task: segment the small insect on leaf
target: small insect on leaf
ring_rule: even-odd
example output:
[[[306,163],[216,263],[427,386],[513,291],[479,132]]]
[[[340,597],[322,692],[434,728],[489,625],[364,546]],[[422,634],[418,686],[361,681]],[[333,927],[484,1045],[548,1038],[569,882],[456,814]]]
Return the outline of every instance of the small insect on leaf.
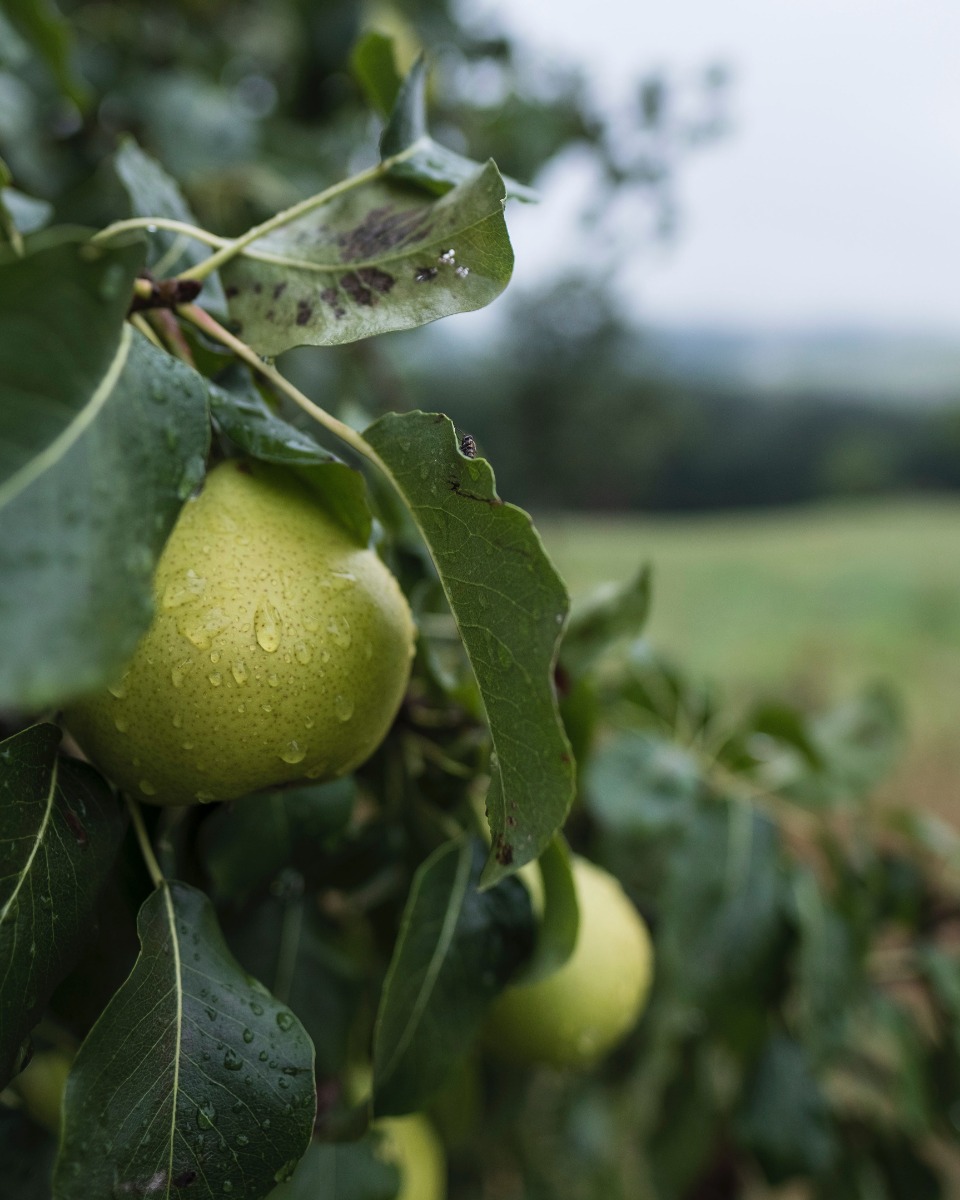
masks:
[[[475,440],[471,435],[467,434],[461,439],[460,446],[460,451],[466,458],[473,459],[477,456],[477,445]]]

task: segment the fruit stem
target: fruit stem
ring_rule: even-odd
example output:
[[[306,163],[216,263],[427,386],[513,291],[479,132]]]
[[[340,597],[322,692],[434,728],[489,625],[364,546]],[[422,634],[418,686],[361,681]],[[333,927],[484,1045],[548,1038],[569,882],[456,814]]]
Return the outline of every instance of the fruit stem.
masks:
[[[152,881],[157,888],[161,888],[166,885],[166,880],[155,856],[143,818],[139,803],[127,795],[125,798],[139,846],[146,866]]]
[[[182,317],[225,346],[286,395],[315,420],[378,468],[387,478],[392,479],[392,474],[387,465],[361,435],[314,403],[270,364],[266,362],[245,343],[227,330],[196,304],[180,305],[177,310]]]

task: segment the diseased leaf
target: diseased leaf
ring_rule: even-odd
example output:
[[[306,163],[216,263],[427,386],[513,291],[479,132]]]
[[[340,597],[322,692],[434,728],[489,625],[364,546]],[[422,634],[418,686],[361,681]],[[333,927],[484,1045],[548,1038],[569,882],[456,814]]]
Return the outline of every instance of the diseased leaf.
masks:
[[[125,827],[125,813],[103,779],[86,764],[57,756],[61,733],[55,725],[43,724],[26,729],[0,743],[0,1091],[19,1068],[21,1046],[40,1017],[54,989],[75,962],[92,925],[98,895],[111,867]]]
[[[532,948],[534,930],[532,910],[526,889],[518,880],[509,879],[481,893],[477,888],[484,856],[479,844],[460,838],[442,845],[423,863],[415,875],[380,1002],[374,1039],[373,1107],[376,1115],[400,1115],[418,1110],[444,1082],[455,1065],[468,1054],[489,1007]]]
[[[363,433],[388,468],[428,545],[481,690],[496,758],[486,807],[494,844],[482,882],[485,887],[541,854],[566,818],[574,793],[574,763],[558,712],[553,679],[557,650],[568,608],[568,596],[526,512],[499,499],[490,465],[483,459],[468,459],[460,453],[453,424],[442,415],[413,412],[384,416]]]
[[[210,388],[211,410],[220,427],[237,446],[254,458],[288,467],[296,472],[321,499],[324,505],[353,535],[359,544],[365,546],[369,540],[372,522],[363,475],[326,450],[306,432],[297,428],[271,410],[245,368],[228,368]]]
[[[362,89],[368,102],[381,116],[388,116],[396,102],[402,82],[396,66],[393,39],[389,36],[376,30],[370,30],[359,39],[351,53],[350,66]]]
[[[447,148],[433,140],[428,131],[426,116],[426,97],[427,69],[425,60],[422,56],[416,62],[401,85],[390,119],[382,135],[380,149],[382,161],[387,162],[390,175],[440,195],[467,180],[477,171],[478,163]],[[507,197],[532,202],[538,199],[533,190],[507,177],[503,177]]]
[[[68,1081],[60,1152],[55,1171],[54,1200],[89,1200],[94,1196],[155,1196],[193,1200],[221,1200],[225,1192],[237,1200],[259,1200],[277,1183],[289,1178],[309,1144],[316,1108],[312,1047],[297,1018],[236,964],[223,941],[212,907],[203,894],[177,881],[158,888],[144,903],[137,921],[142,950],[132,971],[80,1048]]]
[[[154,158],[144,152],[132,136],[127,135],[122,140],[114,159],[116,173],[129,198],[132,217],[164,217],[196,226],[197,221],[175,181]],[[209,247],[185,234],[158,228],[146,233],[149,245],[147,264],[158,278],[169,277],[203,261],[211,252]],[[217,314],[226,313],[226,300],[218,274],[206,277],[197,303]]]
[[[152,570],[182,504],[202,477],[209,439],[205,381],[200,375],[157,348],[123,321],[143,247],[105,248],[71,239],[57,242],[0,267],[0,495],[0,705],[32,710],[59,703],[109,682],[122,668],[152,617]]]
[[[452,314],[475,310],[493,301],[508,283],[514,262],[503,214],[504,185],[495,167],[489,163],[439,199],[382,177],[346,191],[251,243],[221,268],[231,313],[244,340],[262,355],[272,356],[297,345],[336,345],[396,330],[413,328]]]

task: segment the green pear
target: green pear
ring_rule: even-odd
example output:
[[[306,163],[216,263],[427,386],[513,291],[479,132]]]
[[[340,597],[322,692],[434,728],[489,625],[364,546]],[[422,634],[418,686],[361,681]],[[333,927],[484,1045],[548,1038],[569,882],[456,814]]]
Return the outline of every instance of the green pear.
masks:
[[[395,1200],[445,1200],[447,1175],[446,1156],[443,1145],[428,1119],[421,1114],[415,1113],[401,1117],[381,1118],[372,1123],[372,1129],[381,1136],[378,1157],[396,1167],[400,1176],[400,1188]]]
[[[574,886],[579,907],[579,924],[575,946],[569,959],[556,972],[532,982],[508,987],[495,1001],[485,1031],[485,1043],[499,1058],[530,1065],[542,1063],[560,1067],[586,1067],[592,1065],[626,1035],[635,1024],[645,1006],[653,975],[653,950],[647,927],[615,877],[584,858],[574,857],[572,864]]]
[[[352,771],[377,749],[395,717],[408,681],[416,634],[408,605],[393,575],[372,550],[359,547],[295,476],[259,462],[230,460],[212,469],[200,494],[186,503],[159,561],[155,578],[155,618],[121,677],[114,684],[71,705],[65,722],[83,751],[117,786],[142,800],[167,806],[226,800],[298,779],[327,780]]]

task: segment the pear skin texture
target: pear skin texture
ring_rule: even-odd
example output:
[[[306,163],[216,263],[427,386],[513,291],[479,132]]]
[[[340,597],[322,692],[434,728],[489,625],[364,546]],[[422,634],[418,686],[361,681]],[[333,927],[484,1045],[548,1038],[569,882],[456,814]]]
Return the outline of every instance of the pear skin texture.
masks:
[[[298,779],[328,780],[355,770],[380,745],[398,711],[409,677],[416,633],[407,602],[392,574],[372,550],[360,548],[294,476],[262,463],[230,460],[212,469],[199,496],[187,502],[160,558],[154,580],[155,617],[124,673],[109,688],[75,702],[65,713],[65,723],[85,754],[121,789],[143,801],[170,806],[227,800]]]
[[[399,1117],[381,1118],[373,1123],[372,1129],[381,1135],[378,1157],[393,1164],[399,1172],[401,1181],[396,1200],[445,1200],[447,1189],[446,1155],[442,1144],[428,1119],[420,1113]]]
[[[533,983],[510,986],[495,1001],[485,1031],[485,1043],[496,1056],[523,1065],[547,1064],[556,1067],[589,1068],[633,1029],[646,1004],[653,975],[653,950],[647,927],[614,876],[578,856],[571,863],[580,913],[575,949],[566,963],[554,973]]]

